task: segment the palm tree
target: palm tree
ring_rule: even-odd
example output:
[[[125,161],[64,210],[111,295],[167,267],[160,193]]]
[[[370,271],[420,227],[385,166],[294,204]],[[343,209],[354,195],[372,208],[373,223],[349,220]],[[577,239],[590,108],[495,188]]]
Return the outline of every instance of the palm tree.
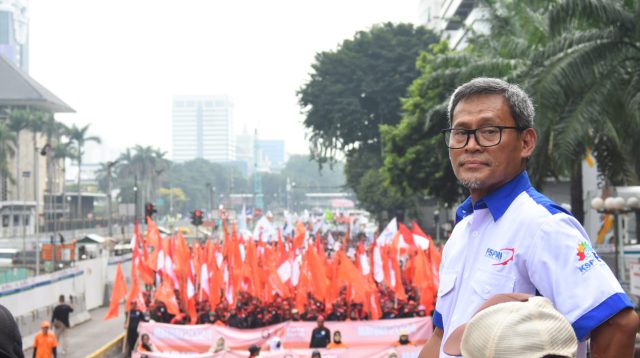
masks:
[[[564,0],[550,10],[549,21],[551,42],[537,57],[536,62],[540,64],[534,86],[538,88],[539,98],[546,108],[555,107],[559,110],[555,120],[549,117],[548,126],[552,139],[547,144],[553,148],[557,158],[571,165],[572,183],[581,183],[580,163],[587,148],[591,148],[598,163],[598,168],[608,184],[622,185],[637,179],[640,174],[640,143],[636,139],[640,133],[640,27],[637,22],[640,12],[640,0],[613,0],[609,1],[583,0]],[[573,213],[583,207],[582,200],[572,201]],[[582,187],[576,185],[571,192]]]
[[[2,183],[1,187],[6,188],[6,186],[9,181],[13,182],[13,178],[9,166],[9,159],[15,154],[16,136],[8,127],[3,121],[0,121],[0,178],[2,179]],[[6,200],[4,193],[0,200]]]
[[[44,128],[45,118],[52,115],[44,112],[32,112],[28,124],[28,128],[32,134],[33,162],[33,199],[36,204],[36,220],[35,227],[38,231],[38,216],[40,203],[39,200],[39,186],[38,188],[39,180],[39,151],[37,147],[37,138],[39,133],[41,134]]]
[[[75,158],[78,164],[77,189],[77,207],[78,213],[77,211],[78,218],[82,218],[81,207],[81,173],[82,157],[84,154],[84,145],[88,142],[92,142],[101,143],[100,137],[94,136],[86,136],[90,125],[88,124],[81,128],[73,124],[68,133],[70,141],[75,144],[76,154]]]
[[[15,197],[18,201],[20,198],[20,187],[21,169],[20,165],[21,161],[20,154],[21,150],[20,141],[20,133],[24,130],[28,128],[31,117],[31,113],[25,110],[18,110],[12,111],[9,115],[9,126],[10,130],[14,132],[16,136],[16,177],[15,175],[16,193]]]
[[[76,149],[71,141],[63,141],[61,136],[59,141],[53,146],[52,165],[54,167],[59,165],[61,169],[61,179],[54,175],[59,172],[54,170],[54,174],[53,182],[56,183],[62,182],[62,187],[61,197],[64,202],[65,198],[65,173],[66,169],[65,164],[67,158],[76,158],[77,154]],[[58,221],[56,220],[54,223]]]
[[[60,168],[64,174],[65,158],[74,158],[74,153],[68,141],[64,142],[64,138],[68,138],[69,128],[64,124],[55,120],[53,115],[48,114],[44,116],[41,130],[46,139],[46,143],[53,147],[53,155],[45,157],[47,161],[46,166],[49,175],[50,187],[45,190],[50,191],[49,196],[52,204],[53,202],[53,184],[58,182],[57,173],[54,169],[61,162]]]
[[[136,145],[132,150],[129,148],[119,157],[118,176],[122,180],[130,179],[135,176],[138,177],[140,187],[144,189],[139,191],[143,194],[143,201],[154,201],[159,187],[159,177],[164,171],[168,169],[170,162],[165,157],[167,153],[153,147]]]
[[[426,192],[442,202],[451,204],[457,202],[467,191],[461,191],[448,162],[448,153],[440,135],[440,130],[447,126],[447,107],[451,91],[459,85],[476,77],[498,77],[510,82],[519,83],[529,90],[528,81],[533,66],[531,53],[544,49],[548,40],[547,18],[548,2],[536,0],[517,1],[483,0],[488,14],[485,21],[490,25],[490,33],[471,33],[468,46],[464,50],[452,51],[444,41],[423,52],[417,60],[417,65],[422,73],[409,88],[409,97],[403,101],[403,119],[399,126],[383,128],[383,142],[385,146],[385,163],[383,170],[391,187],[401,192],[406,196],[422,196]]]

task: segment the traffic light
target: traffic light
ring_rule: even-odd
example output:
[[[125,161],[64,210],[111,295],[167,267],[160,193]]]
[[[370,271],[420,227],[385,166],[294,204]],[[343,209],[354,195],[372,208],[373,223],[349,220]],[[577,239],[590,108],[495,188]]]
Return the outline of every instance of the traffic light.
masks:
[[[191,213],[191,224],[195,226],[199,226],[202,225],[203,221],[203,212],[200,210],[196,210]]]
[[[148,218],[152,218],[154,213],[158,212],[157,211],[152,203],[146,203],[145,206],[145,221],[148,222]]]

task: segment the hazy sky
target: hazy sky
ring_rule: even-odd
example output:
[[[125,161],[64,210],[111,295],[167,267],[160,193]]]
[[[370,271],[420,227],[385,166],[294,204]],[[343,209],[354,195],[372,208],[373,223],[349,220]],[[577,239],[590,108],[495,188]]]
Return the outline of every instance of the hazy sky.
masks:
[[[226,94],[231,96],[235,109],[234,120],[237,134],[245,123],[249,129],[257,128],[261,139],[285,139],[287,153],[304,153],[308,152],[296,92],[308,79],[315,53],[334,49],[346,38],[352,38],[356,31],[368,29],[371,25],[387,21],[398,22],[417,22],[419,0],[279,0],[271,1],[251,0],[184,0],[176,1],[154,0],[30,0],[30,75],[74,108],[78,113],[58,116],[64,123],[91,124],[91,134],[99,135],[108,147],[119,150],[137,144],[156,146],[171,152],[171,100],[173,95],[196,94]]]

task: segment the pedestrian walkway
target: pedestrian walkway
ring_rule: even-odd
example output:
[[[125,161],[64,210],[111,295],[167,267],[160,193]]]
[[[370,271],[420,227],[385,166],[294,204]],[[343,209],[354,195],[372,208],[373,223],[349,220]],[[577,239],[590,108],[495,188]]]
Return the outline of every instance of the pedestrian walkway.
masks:
[[[82,358],[88,356],[102,347],[111,341],[124,331],[124,316],[122,306],[120,310],[120,317],[106,321],[102,320],[108,310],[108,307],[103,307],[90,311],[91,320],[73,327],[68,331],[69,343],[69,350],[66,355],[59,354],[58,357],[71,358]],[[32,351],[33,337],[29,337],[29,349],[25,351],[25,357],[32,357]]]

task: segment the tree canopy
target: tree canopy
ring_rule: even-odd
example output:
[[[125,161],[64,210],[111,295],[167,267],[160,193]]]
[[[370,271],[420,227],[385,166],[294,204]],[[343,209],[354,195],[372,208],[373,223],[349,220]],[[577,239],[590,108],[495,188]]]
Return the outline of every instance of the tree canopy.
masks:
[[[415,27],[410,24],[395,24],[388,23],[371,27],[370,31],[360,31],[351,39],[347,39],[334,51],[317,53],[310,80],[299,91],[299,101],[305,115],[304,125],[309,131],[311,158],[321,164],[330,163],[340,158],[346,158],[345,171],[347,183],[356,193],[359,201],[375,213],[389,209],[390,202],[383,203],[369,195],[373,183],[384,185],[377,170],[382,165],[383,147],[381,142],[380,125],[396,125],[401,119],[401,98],[406,96],[407,87],[419,74],[415,64],[420,51],[427,50],[429,45],[438,41],[437,35],[423,27]],[[363,181],[365,177],[370,178],[365,186]],[[401,202],[393,205],[405,206]]]

